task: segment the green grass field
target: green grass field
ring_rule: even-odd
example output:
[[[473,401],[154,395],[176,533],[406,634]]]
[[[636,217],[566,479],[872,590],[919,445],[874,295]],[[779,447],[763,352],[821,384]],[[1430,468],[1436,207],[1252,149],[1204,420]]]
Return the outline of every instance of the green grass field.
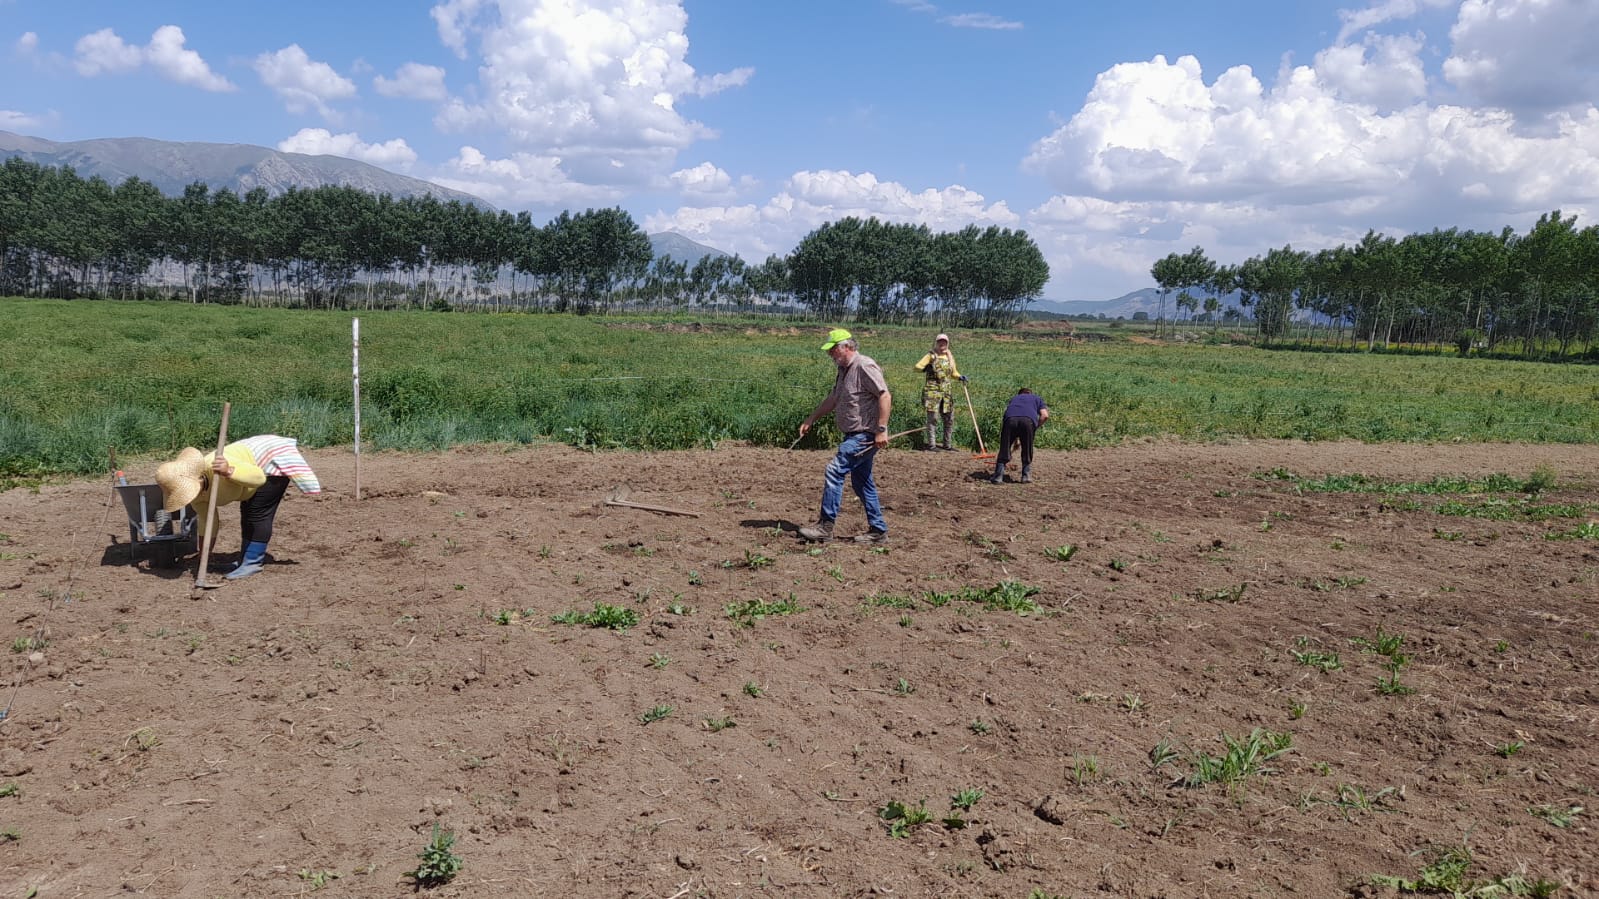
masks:
[[[463,443],[553,441],[594,448],[679,449],[734,439],[784,447],[832,382],[832,363],[819,348],[827,328],[753,319],[708,321],[696,329],[690,319],[384,312],[362,315],[362,436],[365,449],[436,449]],[[1050,403],[1054,417],[1038,436],[1041,447],[1077,449],[1155,435],[1197,442],[1243,437],[1319,440],[1593,442],[1599,439],[1599,374],[1592,367],[1422,356],[1274,352],[1239,346],[1160,346],[1126,343],[1075,344],[1017,333],[955,332],[953,345],[986,439],[994,441],[1004,403],[1018,386],[1030,386]],[[230,435],[281,432],[314,446],[352,443],[351,313],[147,303],[0,299],[7,323],[0,335],[0,480],[105,471],[108,446],[124,456],[169,453],[185,445],[213,446],[222,401],[233,403]],[[881,362],[895,395],[894,431],[920,425],[919,376],[911,367],[930,344],[929,328],[872,328],[858,332],[864,352]],[[964,402],[957,418],[957,441],[976,445]],[[835,436],[823,427],[806,444],[823,446]]]

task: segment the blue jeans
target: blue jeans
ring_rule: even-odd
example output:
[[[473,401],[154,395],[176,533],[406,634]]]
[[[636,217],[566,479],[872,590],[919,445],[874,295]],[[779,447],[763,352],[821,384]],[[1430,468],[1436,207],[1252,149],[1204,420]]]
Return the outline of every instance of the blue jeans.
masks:
[[[821,519],[829,521],[836,520],[840,510],[845,476],[849,476],[853,490],[862,501],[869,526],[873,530],[886,532],[887,528],[873,476],[873,466],[876,452],[874,435],[868,432],[858,432],[847,436],[839,446],[835,456],[826,467],[820,514]]]

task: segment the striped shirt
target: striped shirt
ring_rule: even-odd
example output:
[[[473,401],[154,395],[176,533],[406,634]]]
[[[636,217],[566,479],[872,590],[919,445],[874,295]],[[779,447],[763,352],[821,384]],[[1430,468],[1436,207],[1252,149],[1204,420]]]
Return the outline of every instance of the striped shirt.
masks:
[[[321,492],[319,480],[298,449],[296,439],[273,435],[260,435],[238,441],[238,445],[246,448],[266,475],[288,477],[303,494],[317,494]]]

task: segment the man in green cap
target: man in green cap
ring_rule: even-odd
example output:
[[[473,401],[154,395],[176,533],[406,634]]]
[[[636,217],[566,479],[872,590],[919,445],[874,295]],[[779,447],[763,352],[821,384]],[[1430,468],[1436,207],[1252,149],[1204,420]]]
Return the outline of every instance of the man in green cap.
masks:
[[[822,349],[828,352],[838,368],[833,389],[798,428],[802,439],[818,418],[830,412],[844,439],[826,468],[820,512],[816,524],[799,529],[800,537],[811,542],[826,542],[832,539],[835,521],[840,509],[844,479],[848,476],[854,491],[863,503],[869,527],[868,533],[854,537],[855,542],[880,544],[886,541],[887,529],[873,475],[875,452],[886,445],[892,398],[879,366],[874,360],[859,353],[856,342],[849,331],[840,328],[830,331]]]

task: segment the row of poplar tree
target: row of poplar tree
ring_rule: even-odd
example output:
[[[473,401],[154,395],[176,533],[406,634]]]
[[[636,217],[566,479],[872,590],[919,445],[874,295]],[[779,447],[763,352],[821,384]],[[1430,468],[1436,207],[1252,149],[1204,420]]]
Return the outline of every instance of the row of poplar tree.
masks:
[[[180,296],[195,302],[301,306],[313,308],[494,308],[587,313],[691,306],[784,311],[827,318],[994,326],[1018,320],[1049,278],[1042,254],[1025,232],[993,228],[934,234],[928,228],[849,218],[826,224],[806,236],[792,253],[752,265],[736,256],[709,255],[692,265],[652,253],[650,241],[624,210],[613,208],[563,213],[540,227],[527,212],[509,213],[426,196],[396,197],[333,186],[271,194],[260,188],[241,194],[195,182],[178,197],[166,197],[151,183],[133,177],[117,184],[13,157],[0,164],[0,296],[143,298]]]
[[[1536,356],[1599,356],[1599,226],[1576,227],[1576,216],[1565,217],[1557,210],[1539,218],[1524,235],[1508,227],[1497,233],[1452,229],[1390,237],[1371,232],[1353,246],[1343,245],[1312,253],[1283,246],[1234,266],[1217,264],[1199,247],[1155,261],[1150,272],[1161,293],[1158,321],[1173,324],[1196,319],[1201,306],[1214,322],[1225,298],[1234,298],[1251,312],[1260,334],[1268,340],[1318,339],[1326,336],[1371,348],[1398,345],[1453,345],[1461,351],[1505,349]],[[1177,295],[1168,320],[1166,301],[1174,291]]]

